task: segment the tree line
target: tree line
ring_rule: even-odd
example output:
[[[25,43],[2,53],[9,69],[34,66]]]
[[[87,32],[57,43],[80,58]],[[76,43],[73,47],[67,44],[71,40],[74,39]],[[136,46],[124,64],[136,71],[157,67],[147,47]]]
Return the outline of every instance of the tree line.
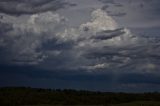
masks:
[[[156,92],[150,93],[123,93],[105,92],[78,90],[66,89],[60,90],[62,89],[43,89],[39,88],[21,87],[2,87],[4,88],[0,88],[0,106],[13,106],[32,105],[40,105],[44,104],[53,105],[102,105],[109,106],[110,104],[114,104],[127,103],[137,101],[160,101],[160,93]]]

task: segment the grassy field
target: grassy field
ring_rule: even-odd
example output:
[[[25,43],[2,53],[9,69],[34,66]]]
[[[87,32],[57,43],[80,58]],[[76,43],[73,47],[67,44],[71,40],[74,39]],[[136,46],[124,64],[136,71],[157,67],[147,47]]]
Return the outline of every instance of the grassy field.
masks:
[[[160,102],[150,101],[136,101],[138,102],[125,103],[113,105],[110,106],[160,106]]]
[[[119,104],[109,105],[110,106],[160,106],[160,102],[150,101],[136,101],[138,102],[125,103]],[[62,105],[48,105],[42,104],[44,105],[23,105],[26,106],[64,106]],[[73,105],[76,106],[104,106],[102,105]],[[68,104],[68,106],[69,106],[69,105]],[[108,106],[108,105],[107,105],[107,106]]]
[[[62,106],[66,105],[71,106],[71,105],[78,106],[160,106],[160,93],[156,92],[150,93],[121,93],[105,92],[101,92],[85,91],[81,90],[79,91],[68,89],[61,90],[59,89],[46,89],[36,88],[14,87],[10,87],[6,88],[0,88],[0,106]]]
[[[107,105],[107,106],[160,106],[160,102],[155,102],[155,101],[137,101],[137,102],[131,102],[131,103],[122,103],[122,104]],[[43,105],[24,105],[24,106],[63,106],[63,105],[46,105],[46,104],[43,104]],[[105,105],[74,105],[74,106],[105,106]],[[67,106],[69,106],[68,104]],[[65,106],[65,105],[64,105]]]

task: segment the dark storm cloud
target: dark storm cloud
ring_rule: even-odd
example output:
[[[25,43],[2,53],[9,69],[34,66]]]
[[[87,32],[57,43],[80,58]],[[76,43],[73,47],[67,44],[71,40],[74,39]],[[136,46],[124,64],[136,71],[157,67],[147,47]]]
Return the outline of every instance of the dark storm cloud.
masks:
[[[39,13],[47,11],[56,11],[58,9],[64,8],[66,6],[71,6],[73,5],[62,0],[13,0],[15,1],[11,0],[0,0],[0,12],[3,13],[14,15],[30,14]]]
[[[120,12],[118,13],[110,13],[111,16],[122,17],[122,16],[126,16],[127,14],[128,13]]]
[[[81,73],[77,73],[73,72],[74,73],[68,73],[69,71],[60,70],[50,71],[40,69],[34,68],[36,67],[18,66],[7,66],[1,65],[0,68],[1,69],[0,74],[0,87],[5,86],[27,86],[38,87],[45,88],[43,87],[50,88],[55,88],[68,89],[66,88],[75,89],[96,90],[98,90],[96,86],[98,86],[98,88],[101,88],[101,84],[102,85],[107,82],[110,83],[111,79],[112,81],[111,75],[101,76],[100,74],[99,76],[93,75],[86,75]]]
[[[83,73],[77,72],[71,70],[61,70],[49,71],[44,69],[40,69],[36,67],[30,66],[20,66],[6,65],[2,65],[1,63],[0,67],[2,70],[0,72],[2,74],[10,74],[12,75],[13,73],[18,74],[22,74],[20,75],[26,76],[30,78],[40,78],[44,79],[42,78],[48,79],[46,78],[55,79],[60,79],[69,81],[73,80],[82,81],[102,81],[106,82],[104,81],[110,82],[112,79],[112,75],[113,77],[112,73],[109,73],[105,75],[99,74],[99,75],[87,73]],[[70,73],[65,73],[68,72],[69,72],[70,71]]]
[[[122,92],[122,91],[129,92],[127,91],[131,92],[142,91],[140,92],[157,90],[159,89],[157,88],[160,83],[159,76],[158,74],[147,74],[125,73],[117,75],[113,73],[101,74],[81,73],[75,72],[69,73],[64,70],[50,71],[39,69],[35,67],[21,66],[22,67],[16,66],[7,66],[1,65],[0,77],[1,81],[0,82],[0,86],[27,86],[38,87],[57,88],[69,88],[76,89],[95,90],[111,91]]]
[[[58,39],[54,38],[56,39],[47,40],[49,41],[43,43],[42,46],[42,48],[40,49],[45,50],[63,50],[61,51],[66,50],[72,49],[73,46],[75,42],[71,41],[63,42],[58,42]]]
[[[98,0],[104,3],[109,4],[110,3],[111,4],[115,4],[115,1],[113,0]]]
[[[117,2],[117,0],[99,0],[99,1],[104,3],[105,5],[101,8],[104,8],[106,11],[107,9],[108,8],[110,4],[115,6],[116,7],[123,7],[123,3],[122,5],[121,2]]]
[[[105,11],[107,11],[107,12],[110,16],[117,17],[123,17],[127,15],[127,13],[123,11],[117,11],[115,12],[114,10],[114,12],[106,9]]]
[[[92,37],[92,39],[99,40],[103,40],[112,39],[112,38],[120,36],[125,33],[123,30],[123,28],[119,28],[121,29],[117,29],[113,31],[112,30],[108,30],[97,33],[95,37]]]
[[[123,74],[123,75],[119,77],[118,81],[119,83],[128,84],[160,84],[160,79],[159,78],[160,76],[157,74],[137,74],[133,73],[131,74]]]

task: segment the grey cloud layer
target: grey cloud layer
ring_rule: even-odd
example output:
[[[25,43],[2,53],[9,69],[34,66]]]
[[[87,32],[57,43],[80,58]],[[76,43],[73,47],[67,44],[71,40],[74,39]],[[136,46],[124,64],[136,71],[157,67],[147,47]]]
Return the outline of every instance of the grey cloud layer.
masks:
[[[66,2],[63,0],[0,0],[0,12],[8,14],[17,15],[30,14],[39,13],[47,11],[56,11],[58,9],[64,8],[66,6],[73,5]]]

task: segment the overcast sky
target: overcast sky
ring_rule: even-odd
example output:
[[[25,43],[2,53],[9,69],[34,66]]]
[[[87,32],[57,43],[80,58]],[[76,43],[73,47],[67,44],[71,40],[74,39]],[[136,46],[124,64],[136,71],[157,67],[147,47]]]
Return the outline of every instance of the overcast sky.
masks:
[[[109,91],[121,92],[119,91],[130,92],[159,91],[160,87],[160,29],[160,0],[0,0],[0,87],[9,86],[24,86],[48,88],[75,89]]]

